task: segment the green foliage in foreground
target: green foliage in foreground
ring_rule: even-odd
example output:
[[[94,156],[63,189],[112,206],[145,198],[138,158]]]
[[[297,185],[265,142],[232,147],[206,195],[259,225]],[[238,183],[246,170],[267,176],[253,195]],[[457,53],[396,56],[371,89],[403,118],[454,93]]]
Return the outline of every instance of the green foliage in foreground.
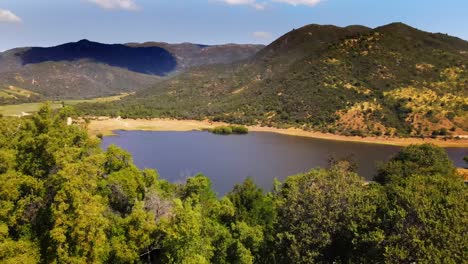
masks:
[[[226,126],[219,126],[212,129],[209,129],[207,130],[215,134],[225,135],[236,134],[247,134],[248,132],[248,128],[244,126],[238,125],[230,125]]]
[[[432,145],[412,146],[403,150],[381,169],[377,183],[366,183],[347,162],[336,162],[328,169],[315,169],[307,173],[289,177],[284,183],[277,182],[272,191],[265,193],[249,179],[238,185],[224,197],[218,198],[212,189],[210,179],[202,175],[189,178],[185,184],[173,184],[159,178],[157,172],[152,170],[140,170],[134,165],[130,154],[114,146],[105,151],[100,149],[98,139],[89,138],[85,130],[77,126],[66,126],[64,109],[57,113],[45,107],[31,118],[0,118],[0,263],[414,263],[463,263],[468,257],[468,191],[461,178],[456,174],[444,151]]]

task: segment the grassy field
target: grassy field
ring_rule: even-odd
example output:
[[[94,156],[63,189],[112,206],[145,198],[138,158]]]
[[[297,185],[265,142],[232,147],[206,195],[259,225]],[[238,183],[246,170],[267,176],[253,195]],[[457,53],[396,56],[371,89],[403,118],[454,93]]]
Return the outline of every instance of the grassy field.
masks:
[[[81,103],[100,103],[116,101],[120,100],[125,97],[134,93],[123,93],[114,96],[102,97],[90,99],[76,100],[65,100],[65,105],[75,105]]]
[[[23,111],[25,113],[32,113],[37,111],[42,104],[43,103],[26,103],[24,104],[8,105],[4,105],[0,106],[0,114],[1,114],[5,116],[15,116],[22,115]],[[52,102],[52,108],[57,109],[63,106],[59,103],[54,102],[53,104]]]
[[[0,114],[7,116],[15,116],[22,115],[22,113],[33,113],[37,111],[44,102],[40,102],[38,103],[29,103],[9,105],[0,105]],[[57,109],[62,107],[62,101],[66,105],[75,105],[81,103],[91,103],[108,102],[120,100],[120,99],[129,95],[129,93],[121,93],[123,94],[112,96],[81,100],[74,100],[52,101],[52,109]]]

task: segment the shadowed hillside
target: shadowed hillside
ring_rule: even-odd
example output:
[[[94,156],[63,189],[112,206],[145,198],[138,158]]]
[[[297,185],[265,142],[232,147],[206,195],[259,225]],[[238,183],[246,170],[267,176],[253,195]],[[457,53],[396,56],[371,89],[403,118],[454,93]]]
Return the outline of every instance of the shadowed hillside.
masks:
[[[311,25],[289,32],[262,50],[248,62],[195,68],[172,79],[164,81],[118,103],[103,105],[83,106],[84,112],[98,114],[112,114],[133,117],[166,116],[181,118],[211,119],[237,123],[285,127],[297,127],[347,135],[432,136],[444,136],[466,134],[468,130],[468,42],[442,34],[435,34],[421,31],[401,23],[395,23],[372,29],[360,26],[343,27]]]
[[[97,62],[102,63],[140,73],[146,74],[163,76],[172,71],[176,68],[176,60],[173,54],[162,48],[158,47],[131,47],[119,44],[110,45],[93,42],[86,40],[81,40],[75,43],[69,43],[54,47],[46,48],[32,48],[23,53],[16,54],[21,58],[23,65],[30,64],[34,64],[52,61],[76,61],[82,59],[88,59]]]
[[[171,44],[160,42],[147,42],[145,43],[129,43],[125,45],[133,47],[160,47],[176,55],[177,63],[177,70],[180,71],[185,70],[191,67],[214,64],[225,64],[250,58],[265,46],[261,45],[246,44],[244,45],[236,44],[212,45],[205,45],[189,43]]]

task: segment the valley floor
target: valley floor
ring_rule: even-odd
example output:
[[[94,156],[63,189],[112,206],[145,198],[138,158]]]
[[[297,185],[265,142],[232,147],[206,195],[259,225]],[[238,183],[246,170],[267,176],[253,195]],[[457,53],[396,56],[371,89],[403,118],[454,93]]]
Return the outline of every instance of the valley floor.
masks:
[[[226,123],[205,121],[189,120],[161,119],[127,119],[100,117],[92,119],[88,126],[88,130],[90,134],[95,135],[101,134],[105,136],[114,135],[113,131],[118,130],[132,130],[155,131],[185,131],[200,130],[208,128],[213,128],[217,126],[226,125]],[[249,126],[249,131],[258,132],[269,132],[295,136],[310,137],[331,140],[390,145],[405,146],[412,144],[432,143],[438,146],[445,147],[468,147],[468,138],[448,140],[427,138],[423,139],[413,138],[400,138],[378,137],[352,137],[319,132],[307,131],[295,128],[284,129],[269,127]]]
[[[7,116],[22,116],[29,115],[33,113],[38,111],[42,105],[44,105],[45,101],[43,102],[26,103],[18,104],[4,105],[0,105],[0,114]],[[52,109],[57,109],[63,107],[63,105],[70,106],[76,105],[82,103],[95,103],[110,102],[120,100],[125,97],[130,95],[134,93],[120,93],[122,94],[103,97],[99,97],[90,99],[78,99],[62,100],[50,101]]]

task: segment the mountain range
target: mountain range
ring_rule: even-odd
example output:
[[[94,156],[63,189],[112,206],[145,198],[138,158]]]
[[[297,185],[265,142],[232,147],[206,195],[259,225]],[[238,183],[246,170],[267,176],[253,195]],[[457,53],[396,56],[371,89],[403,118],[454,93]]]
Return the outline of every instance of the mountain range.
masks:
[[[330,25],[308,25],[287,33],[248,59],[228,64],[207,65],[191,68],[172,78],[161,81],[120,101],[106,104],[88,104],[80,107],[84,114],[119,115],[125,117],[167,117],[195,119],[206,119],[236,123],[283,127],[293,127],[349,135],[428,136],[468,134],[468,42],[445,34],[425,32],[401,23],[393,23],[381,27],[371,28],[360,26],[339,27]]]
[[[445,34],[425,32],[401,23],[393,23],[375,28],[356,25],[345,27],[312,24],[288,32],[267,46],[229,44],[212,46],[188,43],[172,44],[160,42],[105,44],[84,40],[46,48],[19,48],[0,53],[0,104],[34,101],[90,98],[131,92],[135,94],[114,102],[81,105],[77,108],[84,114],[132,117],[167,117],[185,119],[205,119],[243,124],[282,127],[290,127],[349,135],[428,136],[468,135],[468,42]]]
[[[120,44],[105,44],[84,40],[46,48],[36,47],[13,49],[0,54],[0,102],[7,103],[15,103],[48,99],[73,99],[90,98],[140,90],[194,66],[211,64],[228,63],[250,57],[264,46],[258,45],[244,45],[232,44],[211,46],[187,43],[179,44],[156,43],[156,42]],[[23,91],[22,95],[14,92],[19,90]]]

